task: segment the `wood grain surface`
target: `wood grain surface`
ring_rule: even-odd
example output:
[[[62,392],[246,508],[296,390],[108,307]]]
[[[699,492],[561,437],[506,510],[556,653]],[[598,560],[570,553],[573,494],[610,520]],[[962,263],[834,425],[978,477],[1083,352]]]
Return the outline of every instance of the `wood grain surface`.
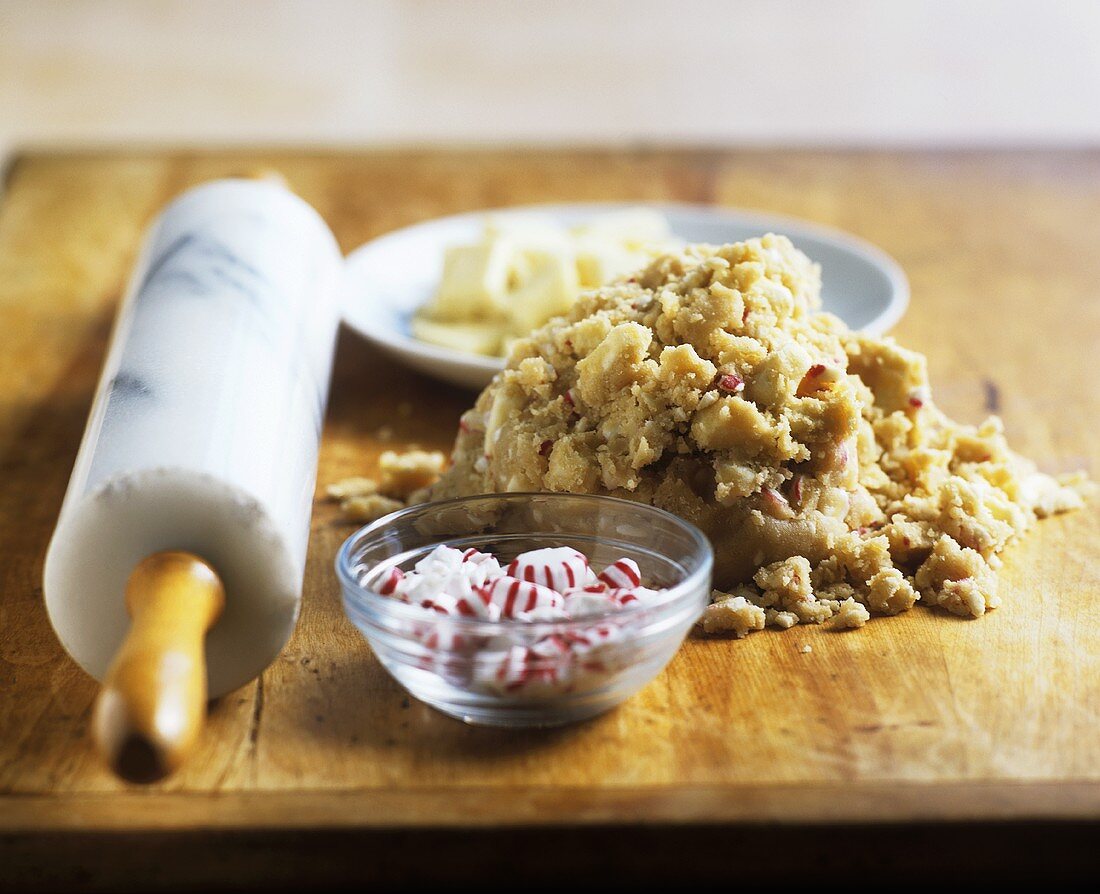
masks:
[[[920,608],[846,633],[811,627],[755,634],[742,641],[691,639],[657,680],[619,709],[587,723],[550,731],[513,732],[466,727],[410,699],[385,673],[341,611],[331,561],[349,528],[323,500],[315,508],[301,622],[287,650],[258,680],[212,705],[203,741],[184,771],[151,789],[129,788],[106,772],[90,745],[89,721],[97,686],[63,653],[46,620],[41,587],[43,559],[85,421],[116,305],[144,226],[172,196],[193,183],[262,165],[274,166],[326,217],[346,251],[394,227],[450,212],[537,201],[684,200],[778,212],[842,227],[880,245],[900,261],[912,281],[912,306],[895,333],[904,344],[928,354],[936,402],[967,422],[999,412],[1013,444],[1049,471],[1100,470],[1097,425],[1100,414],[1100,153],[900,154],[791,152],[409,153],[117,153],[24,155],[11,166],[0,211],[0,835],[115,834],[209,830],[378,829],[766,823],[797,824],[1100,820],[1100,505],[1043,523],[1005,555],[1001,609],[973,622]],[[318,483],[371,472],[380,450],[410,444],[448,450],[459,415],[473,396],[392,365],[351,333],[341,334]]]

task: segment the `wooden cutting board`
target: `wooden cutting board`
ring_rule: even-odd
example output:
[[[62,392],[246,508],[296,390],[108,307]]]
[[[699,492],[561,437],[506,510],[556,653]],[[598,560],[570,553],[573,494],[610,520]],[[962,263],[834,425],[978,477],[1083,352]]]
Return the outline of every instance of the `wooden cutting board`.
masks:
[[[1013,444],[1049,471],[1100,470],[1100,296],[1100,153],[911,154],[639,151],[618,153],[213,153],[112,152],[23,155],[11,165],[0,207],[0,833],[10,850],[0,878],[87,882],[116,846],[120,879],[143,859],[183,878],[201,871],[175,843],[218,832],[245,836],[228,878],[247,879],[259,842],[315,875],[318,865],[294,850],[298,832],[326,830],[327,839],[360,842],[373,830],[400,853],[399,830],[422,830],[437,847],[466,854],[446,830],[639,827],[631,847],[635,868],[652,864],[651,830],[678,856],[702,839],[674,831],[685,824],[724,831],[697,860],[750,864],[733,850],[737,829],[830,827],[823,839],[838,842],[851,824],[922,823],[931,851],[968,832],[958,823],[1001,821],[1092,822],[1100,819],[1100,504],[1044,523],[1008,551],[1002,576],[1003,608],[968,622],[920,608],[851,633],[809,628],[755,634],[742,641],[692,639],[654,683],[618,710],[590,722],[552,731],[511,732],[467,727],[409,699],[382,669],[341,611],[331,562],[349,527],[320,499],[315,509],[301,623],[285,653],[254,683],[213,704],[202,750],[180,775],[153,789],[127,788],[105,772],[89,746],[88,722],[96,686],[64,655],[45,618],[41,586],[43,557],[86,418],[115,308],[144,226],[173,195],[194,183],[261,165],[275,166],[328,220],[346,251],[392,228],[450,212],[538,201],[684,200],[771,211],[841,227],[879,244],[900,261],[912,281],[912,306],[895,335],[928,356],[936,401],[951,415],[974,423],[997,411]],[[318,482],[371,472],[380,450],[412,444],[448,450],[459,415],[473,397],[393,365],[352,334],[341,335]],[[769,858],[816,852],[811,832],[777,850],[785,832],[775,830]],[[539,852],[538,839],[522,839],[514,853]]]

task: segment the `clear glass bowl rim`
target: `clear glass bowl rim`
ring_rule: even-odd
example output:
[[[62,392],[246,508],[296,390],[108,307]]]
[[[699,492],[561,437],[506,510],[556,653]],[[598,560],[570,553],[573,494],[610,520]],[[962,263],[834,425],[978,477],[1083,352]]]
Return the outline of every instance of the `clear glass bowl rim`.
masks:
[[[546,628],[561,630],[592,627],[610,619],[626,620],[635,614],[673,608],[708,584],[713,566],[713,550],[709,540],[698,527],[674,514],[649,504],[603,495],[544,492],[507,492],[454,498],[418,504],[395,511],[358,529],[345,539],[336,555],[335,568],[346,598],[368,614],[401,618],[412,621],[445,620],[450,628],[488,635],[521,626],[525,629]],[[370,536],[407,516],[432,508],[501,500],[517,501],[533,497],[552,500],[558,498],[600,504],[613,504],[662,517],[684,532],[694,544],[693,555],[700,557],[699,566],[683,580],[664,591],[658,599],[581,618],[542,621],[514,620],[493,621],[489,619],[435,615],[419,606],[403,603],[364,587],[352,572],[350,556],[354,548],[369,541]]]

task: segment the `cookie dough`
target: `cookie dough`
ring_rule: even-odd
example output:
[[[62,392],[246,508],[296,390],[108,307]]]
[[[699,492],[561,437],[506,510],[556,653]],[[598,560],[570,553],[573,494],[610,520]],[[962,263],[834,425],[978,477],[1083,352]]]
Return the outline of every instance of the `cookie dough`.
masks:
[[[856,604],[874,613],[895,614],[921,601],[963,616],[975,617],[998,604],[995,569],[1005,546],[1039,517],[1081,506],[1081,480],[1050,478],[1009,448],[995,417],[976,427],[955,423],[936,408],[929,388],[925,357],[886,339],[851,331],[835,316],[820,312],[820,269],[782,236],[769,235],[724,247],[692,246],[654,261],[641,273],[582,296],[573,309],[514,345],[506,367],[462,418],[450,469],[424,496],[439,498],[486,492],[555,491],[607,494],[657,505],[699,524],[716,547],[716,603],[706,627],[740,634],[763,625],[754,605],[772,627],[827,621],[847,627],[862,622]]]

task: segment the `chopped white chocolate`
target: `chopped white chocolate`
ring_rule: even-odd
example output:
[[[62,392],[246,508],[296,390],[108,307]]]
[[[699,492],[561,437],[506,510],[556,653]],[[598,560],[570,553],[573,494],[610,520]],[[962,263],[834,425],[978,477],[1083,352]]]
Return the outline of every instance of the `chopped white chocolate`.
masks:
[[[452,246],[446,250],[443,263],[443,273],[437,294],[426,310],[431,318],[441,321],[464,322],[481,320],[495,316],[506,308],[506,294],[512,261],[511,254],[512,247],[507,240],[492,240],[473,245]]]
[[[488,217],[480,243],[449,247],[445,254],[441,281],[435,296],[412,318],[412,335],[422,340],[460,351],[500,356],[509,353],[511,342],[570,309],[581,290],[601,286],[648,263],[660,251],[667,250],[674,245],[666,219],[657,212],[640,208],[598,216],[587,224],[568,230],[549,218],[508,216]]]
[[[443,322],[415,316],[410,325],[412,334],[420,340],[455,350],[492,356],[497,356],[501,353],[502,337],[500,326],[497,322]]]

